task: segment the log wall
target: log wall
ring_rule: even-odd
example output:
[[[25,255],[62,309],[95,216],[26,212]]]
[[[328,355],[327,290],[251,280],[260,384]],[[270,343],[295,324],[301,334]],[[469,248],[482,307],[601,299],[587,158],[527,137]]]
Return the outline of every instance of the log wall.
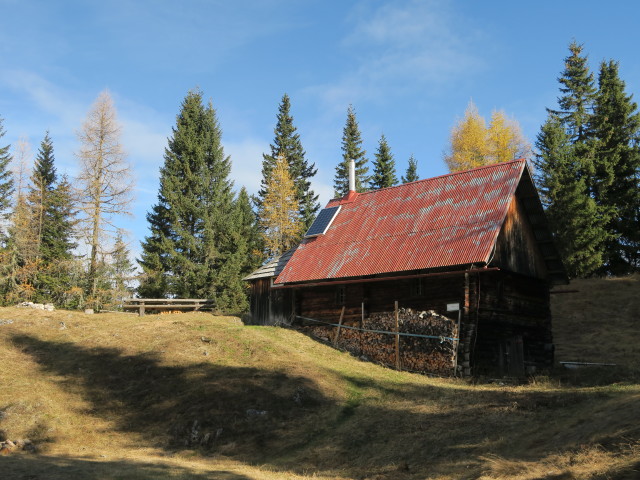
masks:
[[[310,318],[337,321],[343,306],[345,307],[344,324],[354,325],[360,322],[362,317],[362,304],[364,303],[365,317],[378,313],[394,311],[394,302],[398,301],[401,308],[409,308],[420,311],[433,310],[440,314],[446,315],[446,304],[461,302],[463,295],[464,275],[462,271],[458,276],[438,277],[428,277],[400,280],[365,283],[353,283],[344,285],[311,287],[296,289],[296,314]],[[344,293],[340,293],[341,288]]]
[[[545,281],[506,272],[490,272],[482,275],[472,276],[471,283],[471,308],[470,317],[475,317],[471,323],[475,324],[476,332],[473,341],[475,345],[471,352],[470,360],[474,374],[491,374],[519,376],[553,366],[553,351],[549,287]]]
[[[291,325],[293,318],[294,291],[289,289],[271,289],[271,278],[259,278],[251,281],[250,306],[250,313],[245,323],[256,325]]]
[[[402,308],[419,312],[432,310],[439,314],[457,319],[457,314],[445,311],[448,303],[458,303],[462,309],[456,362],[459,373],[463,375],[495,375],[521,376],[553,365],[553,356],[549,288],[546,282],[532,277],[501,271],[470,271],[450,276],[437,276],[412,279],[302,288],[296,290],[296,314],[305,317],[337,323],[344,305],[343,325],[362,327],[362,304],[365,319],[393,312],[396,299]],[[421,362],[435,366],[439,361],[435,358]],[[440,373],[448,368],[440,367],[430,373]],[[349,338],[359,333],[348,333]]]

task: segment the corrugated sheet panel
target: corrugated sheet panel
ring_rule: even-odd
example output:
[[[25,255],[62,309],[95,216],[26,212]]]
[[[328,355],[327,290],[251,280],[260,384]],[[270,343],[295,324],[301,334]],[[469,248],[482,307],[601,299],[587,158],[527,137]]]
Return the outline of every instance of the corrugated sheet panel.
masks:
[[[296,248],[294,247],[268,262],[242,279],[246,281],[263,278],[277,277],[282,271],[292,256]]]
[[[525,166],[523,159],[456,173],[360,194],[351,202],[344,204],[325,235],[303,240],[276,280],[277,284],[352,277],[486,262],[490,254]],[[329,201],[327,208],[341,204],[341,198]]]

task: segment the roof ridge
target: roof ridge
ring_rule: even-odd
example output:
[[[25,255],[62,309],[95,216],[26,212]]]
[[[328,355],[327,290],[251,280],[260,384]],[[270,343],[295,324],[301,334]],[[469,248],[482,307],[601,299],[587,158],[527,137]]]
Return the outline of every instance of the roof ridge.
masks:
[[[449,173],[415,181],[378,189],[370,190],[363,192],[359,192],[358,196],[375,193],[395,188],[404,187],[408,185],[419,183],[456,175],[490,168],[494,168],[514,163],[522,163],[527,164],[527,160],[524,158],[520,158],[504,162],[500,162],[488,165],[485,165],[468,169]],[[345,197],[337,197],[331,199],[328,203],[333,201],[340,200]]]

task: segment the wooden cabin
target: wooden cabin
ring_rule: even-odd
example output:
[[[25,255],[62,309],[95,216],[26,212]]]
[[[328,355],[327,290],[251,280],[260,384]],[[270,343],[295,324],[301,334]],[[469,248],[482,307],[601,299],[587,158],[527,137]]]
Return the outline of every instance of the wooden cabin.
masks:
[[[414,370],[459,375],[504,375],[519,376],[549,367],[553,364],[553,344],[549,295],[550,285],[568,282],[528,167],[524,160],[516,160],[359,194],[351,190],[345,197],[331,200],[322,211],[298,247],[263,267],[247,278],[252,284],[251,312],[257,323],[311,325],[315,334],[339,344],[337,331],[345,327],[344,347],[386,364],[391,342],[396,339],[396,363],[412,364]],[[380,335],[379,348],[372,344],[371,324],[381,325],[381,319],[394,317],[397,323],[388,329],[400,335]],[[452,321],[438,324],[449,326],[432,334],[401,333],[403,328],[417,332],[430,332],[426,312]],[[436,350],[449,352],[446,361],[434,361]],[[450,340],[450,348],[443,350],[437,338]],[[424,357],[426,363],[411,362],[411,355]],[[376,359],[376,350],[387,353]]]
[[[273,283],[293,254],[294,248],[271,260],[249,275],[242,279],[250,283],[250,310],[245,320],[246,323],[256,325],[291,325],[293,318],[293,291],[281,289],[273,290]]]

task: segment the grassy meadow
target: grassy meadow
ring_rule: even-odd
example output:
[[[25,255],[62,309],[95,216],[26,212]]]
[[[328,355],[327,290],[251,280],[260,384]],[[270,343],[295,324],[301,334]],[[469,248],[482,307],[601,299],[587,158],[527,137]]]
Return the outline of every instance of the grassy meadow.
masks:
[[[67,311],[46,312],[19,308],[0,308],[0,440],[30,439],[36,451],[14,450],[0,457],[0,477],[23,479],[221,479],[225,480],[318,479],[511,479],[522,480],[607,479],[630,480],[640,477],[640,276],[577,281],[568,287],[579,292],[553,295],[554,327],[557,360],[615,363],[619,366],[571,371],[559,368],[530,379],[526,384],[435,378],[387,369],[358,359],[317,342],[296,331],[283,328],[244,326],[238,318],[196,313],[138,316],[113,313],[90,315]]]

